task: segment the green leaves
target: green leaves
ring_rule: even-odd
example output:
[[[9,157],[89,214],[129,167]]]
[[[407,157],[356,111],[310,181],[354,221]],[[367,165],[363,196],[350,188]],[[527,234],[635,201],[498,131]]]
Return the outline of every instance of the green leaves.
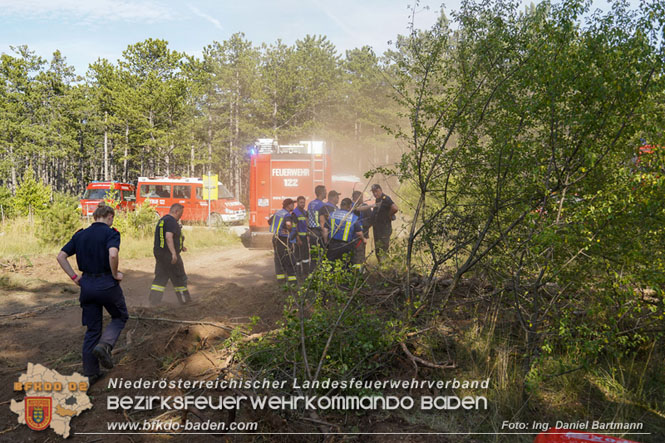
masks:
[[[61,52],[56,51],[48,63],[24,46],[12,48],[12,52],[0,56],[0,182],[9,183],[13,193],[25,169],[31,164],[43,179],[59,190],[79,193],[90,180],[134,181],[138,176],[166,175],[200,175],[210,169],[218,172],[240,199],[247,193],[245,147],[260,137],[274,137],[285,143],[309,139],[326,140],[338,159],[355,158],[352,167],[344,166],[345,172],[358,174],[371,167],[392,162],[391,147],[395,144],[383,128],[394,125],[401,118],[389,97],[391,70],[368,46],[355,49],[342,56],[325,36],[304,36],[291,45],[278,41],[271,45],[256,46],[240,32],[221,42],[214,42],[203,49],[201,58],[174,51],[165,40],[150,38],[128,46],[118,62],[100,58],[89,66],[85,78],[77,77]]]
[[[63,194],[56,194],[53,202],[41,212],[39,219],[39,229],[37,229],[36,234],[42,244],[49,245],[63,245],[72,237],[72,232],[76,232],[81,226],[80,211],[77,210],[78,201],[70,196]]]
[[[642,133],[663,141],[657,126],[665,114],[662,105],[665,64],[662,39],[653,37],[663,31],[664,10],[631,11],[618,1],[611,12],[589,14],[589,2],[572,1],[556,4],[545,2],[520,12],[515,2],[465,2],[453,18],[457,26],[433,28],[398,40],[398,51],[392,55],[398,77],[397,100],[410,120],[411,131],[395,132],[408,148],[394,174],[412,190],[414,213],[407,245],[407,267],[431,276],[446,268],[458,277],[475,270],[512,295],[517,316],[526,332],[524,344],[527,363],[536,362],[546,336],[548,352],[560,345],[592,359],[605,350],[623,352],[641,344],[654,324],[655,312],[634,292],[662,286],[662,235],[663,191],[659,172],[636,175],[629,166]],[[661,306],[662,297],[652,302]]]
[[[36,179],[32,168],[26,169],[21,182],[12,201],[15,214],[21,215],[29,215],[38,214],[46,210],[49,204],[51,197],[51,189]]]
[[[311,375],[318,374],[318,380],[332,379],[337,380],[361,379],[379,367],[379,358],[404,337],[401,321],[384,319],[366,304],[364,295],[356,293],[363,290],[364,283],[357,273],[344,267],[340,261],[330,262],[324,258],[317,268],[297,291],[288,297],[279,331],[260,342],[249,342],[240,347],[240,354],[251,368],[276,379],[282,379],[287,374],[300,380],[312,380]]]

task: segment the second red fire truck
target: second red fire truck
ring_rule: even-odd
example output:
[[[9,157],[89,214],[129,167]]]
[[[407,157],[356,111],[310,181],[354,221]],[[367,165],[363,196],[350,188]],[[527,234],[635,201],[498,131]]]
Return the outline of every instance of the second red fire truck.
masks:
[[[182,221],[193,221],[206,222],[210,213],[210,220],[212,224],[224,223],[229,224],[243,223],[246,215],[245,208],[222,183],[218,181],[218,191],[216,199],[208,200],[203,196],[203,180],[199,178],[171,177],[140,177],[138,181],[136,201],[137,205],[141,205],[146,199],[156,210],[160,216],[167,214],[171,205],[178,202],[184,206]]]

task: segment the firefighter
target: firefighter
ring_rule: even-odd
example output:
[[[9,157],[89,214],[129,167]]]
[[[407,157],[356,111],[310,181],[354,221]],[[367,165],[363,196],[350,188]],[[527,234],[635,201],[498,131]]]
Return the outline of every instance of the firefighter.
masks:
[[[364,241],[356,240],[353,258],[353,268],[362,271],[366,256],[366,243],[369,236],[369,229],[371,225],[372,213],[370,206],[363,201],[363,191],[353,191],[352,195],[353,205],[353,212],[359,219],[362,226]]]
[[[352,199],[346,198],[341,201],[341,208],[333,212],[330,216],[327,227],[330,233],[327,256],[329,260],[335,260],[344,259],[345,263],[350,263],[353,259],[353,255],[355,251],[355,241],[365,242],[360,219],[351,211],[352,207]]]
[[[273,235],[274,258],[276,277],[279,282],[286,280],[289,283],[295,283],[297,280],[295,273],[295,260],[290,246],[290,242],[293,235],[294,222],[292,212],[294,208],[294,201],[288,198],[283,201],[283,208],[272,215],[268,222],[270,225],[270,231]]]
[[[383,193],[381,186],[379,184],[375,184],[370,187],[375,198],[375,203],[371,206],[373,209],[373,229],[375,248],[377,259],[380,262],[383,257],[388,251],[390,243],[390,237],[392,233],[392,221],[395,220],[395,215],[398,211],[398,208],[391,198]]]
[[[307,227],[308,215],[307,211],[305,209],[306,200],[304,196],[298,196],[296,201],[297,207],[292,211],[296,221],[295,228],[295,247],[296,265],[301,275],[305,277],[310,273],[310,246]]]
[[[322,250],[325,246],[325,244],[322,229],[325,223],[325,218],[321,213],[324,204],[323,200],[326,196],[326,188],[322,185],[315,186],[315,192],[316,198],[309,203],[307,210],[308,219],[307,224],[309,235],[310,247],[319,246]],[[310,272],[312,272],[316,266],[317,262],[316,258],[318,254],[310,254],[311,259],[310,266]]]
[[[187,276],[184,268],[184,264],[180,253],[187,250],[184,246],[184,239],[179,221],[183,214],[184,208],[182,204],[176,203],[170,207],[169,213],[159,220],[155,229],[153,253],[156,259],[155,270],[155,276],[151,288],[149,299],[151,305],[155,306],[161,303],[166,284],[171,280],[178,300],[181,304],[191,303],[191,298],[187,286]]]
[[[330,236],[327,230],[326,226],[330,219],[331,214],[335,212],[338,208],[337,205],[339,201],[339,194],[336,190],[332,190],[328,192],[328,199],[324,204],[321,210],[321,215],[322,219],[321,224],[323,227],[323,238],[327,241]]]
[[[58,254],[57,260],[61,268],[80,288],[80,303],[82,310],[82,322],[87,328],[82,349],[83,372],[91,385],[101,377],[100,364],[109,369],[113,367],[111,351],[128,319],[128,313],[120,282],[124,275],[118,271],[120,235],[112,226],[115,210],[102,202],[93,213],[94,223],[89,227],[76,233]],[[75,254],[78,268],[83,275],[76,275],[67,258]],[[111,322],[103,331],[103,307],[111,316]]]

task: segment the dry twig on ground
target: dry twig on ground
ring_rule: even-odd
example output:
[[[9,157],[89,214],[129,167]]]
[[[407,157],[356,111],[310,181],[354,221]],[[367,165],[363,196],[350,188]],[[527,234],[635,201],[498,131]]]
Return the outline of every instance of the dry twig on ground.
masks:
[[[235,328],[220,324],[215,322],[201,321],[179,320],[175,319],[163,318],[147,317],[131,316],[128,318],[144,321],[158,321],[183,324],[204,325],[211,326],[223,329],[231,332],[235,330]],[[241,331],[241,334],[247,336],[247,334]]]
[[[418,364],[428,367],[438,369],[453,369],[457,367],[455,363],[450,362],[442,364],[433,363],[416,356],[411,353],[406,345],[403,341],[400,345],[402,349],[407,356],[413,364],[415,369],[415,373],[414,377],[417,376],[418,370]]]

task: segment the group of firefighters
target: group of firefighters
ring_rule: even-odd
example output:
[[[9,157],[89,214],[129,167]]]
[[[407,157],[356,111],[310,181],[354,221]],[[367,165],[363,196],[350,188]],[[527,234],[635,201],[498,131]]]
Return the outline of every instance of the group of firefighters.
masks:
[[[365,244],[369,236],[369,226],[373,227],[377,258],[387,251],[392,230],[391,223],[398,208],[376,183],[371,189],[377,201],[370,205],[363,202],[363,194],[359,191],[339,202],[339,193],[330,190],[324,203],[326,188],[318,185],[315,190],[316,198],[305,208],[305,197],[284,200],[282,209],[276,212],[269,221],[275,252],[275,264],[278,280],[297,281],[296,271],[304,276],[310,273],[317,264],[310,250],[327,251],[327,257],[332,260],[344,259],[360,269],[365,259]],[[123,293],[120,285],[123,275],[118,269],[119,261],[120,233],[112,226],[115,214],[114,208],[101,204],[93,213],[94,221],[90,227],[78,231],[60,251],[56,259],[63,270],[81,290],[79,299],[82,310],[82,322],[87,328],[84,339],[82,353],[84,375],[88,377],[90,386],[103,376],[100,367],[113,368],[112,350],[129,317]],[[170,279],[180,304],[191,303],[181,252],[186,252],[180,222],[184,209],[183,205],[176,203],[157,223],[154,236],[155,275],[151,286],[149,301],[153,306],[161,303],[166,284]],[[77,274],[67,260],[71,255],[76,255],[77,266],[82,275]],[[103,329],[103,309],[111,315],[112,321]]]
[[[399,209],[389,196],[384,194],[380,185],[374,184],[371,189],[376,201],[370,205],[364,202],[362,191],[354,191],[351,198],[344,198],[339,202],[340,193],[332,190],[326,194],[326,187],[321,184],[315,188],[316,198],[310,202],[305,210],[306,200],[304,196],[299,196],[295,201],[290,198],[283,200],[282,209],[275,212],[268,221],[272,235],[275,269],[277,280],[292,283],[297,281],[297,276],[305,277],[313,271],[324,252],[329,260],[343,260],[346,265],[361,271],[366,257],[366,244],[369,237],[369,227],[373,229],[377,259],[381,259],[388,249],[392,230],[392,221]]]

